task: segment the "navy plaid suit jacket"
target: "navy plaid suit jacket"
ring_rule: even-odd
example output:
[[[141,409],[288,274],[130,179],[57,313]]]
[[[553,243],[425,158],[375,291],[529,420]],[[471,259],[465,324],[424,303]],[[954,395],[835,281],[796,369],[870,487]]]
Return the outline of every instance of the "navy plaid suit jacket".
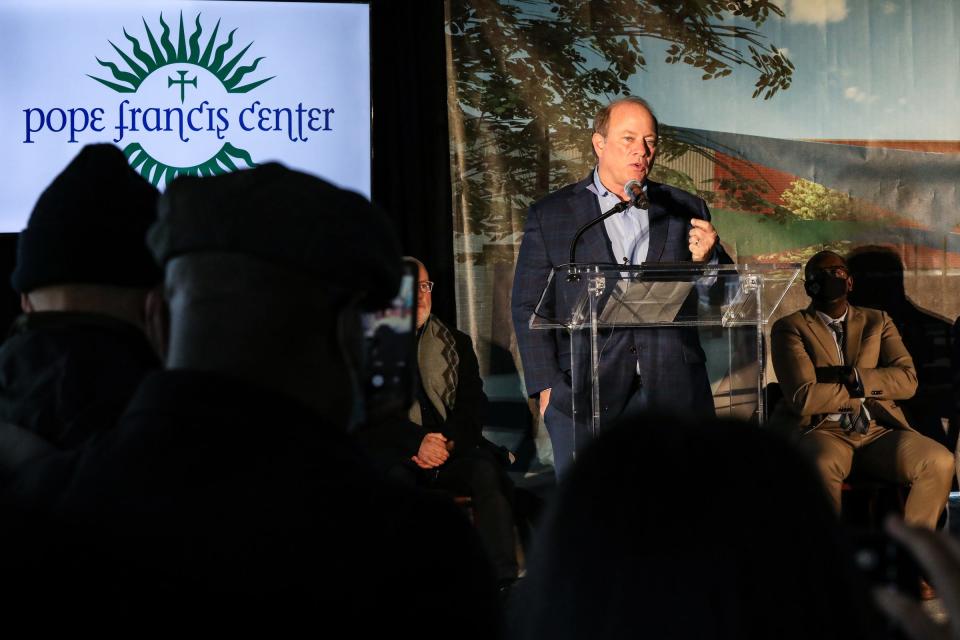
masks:
[[[551,387],[550,405],[569,417],[574,392],[578,398],[577,422],[588,420],[589,341],[581,339],[572,348],[567,331],[531,330],[528,324],[553,268],[568,262],[570,242],[578,227],[602,214],[596,195],[588,189],[593,175],[557,191],[530,206],[517,262],[512,295],[512,313],[528,396]],[[695,328],[645,328],[606,331],[601,334],[603,349],[600,367],[600,398],[604,413],[611,420],[620,413],[636,384],[637,366],[651,411],[713,416],[713,401],[705,366],[705,356]],[[650,226],[648,262],[691,261],[688,246],[689,217],[711,220],[705,201],[681,190],[647,180]],[[588,230],[577,245],[577,261],[588,263],[617,263],[603,222]],[[577,361],[578,380],[571,379],[571,357]],[[718,244],[719,262],[733,262]]]

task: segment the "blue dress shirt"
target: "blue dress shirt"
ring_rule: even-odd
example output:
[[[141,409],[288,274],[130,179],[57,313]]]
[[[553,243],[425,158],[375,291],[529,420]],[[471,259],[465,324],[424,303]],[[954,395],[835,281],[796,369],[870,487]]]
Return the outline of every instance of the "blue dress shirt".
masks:
[[[646,260],[649,247],[649,234],[650,230],[648,210],[632,206],[624,211],[609,217],[604,222],[605,228],[612,245],[613,253],[617,262],[638,265]],[[598,169],[595,168],[593,175],[593,184],[586,187],[597,196],[601,212],[608,211],[620,202],[621,198],[606,189],[599,179]],[[645,183],[643,189],[646,193],[647,187]]]

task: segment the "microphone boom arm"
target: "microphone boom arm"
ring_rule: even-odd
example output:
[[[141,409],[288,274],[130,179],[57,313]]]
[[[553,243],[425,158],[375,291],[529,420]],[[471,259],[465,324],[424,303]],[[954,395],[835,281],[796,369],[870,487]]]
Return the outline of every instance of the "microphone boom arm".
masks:
[[[575,258],[576,254],[577,243],[585,232],[598,223],[612,216],[625,210],[634,204],[632,200],[629,200],[620,202],[609,210],[598,217],[589,221],[580,227],[575,234],[571,243],[569,257],[569,264],[572,265],[576,262]]]

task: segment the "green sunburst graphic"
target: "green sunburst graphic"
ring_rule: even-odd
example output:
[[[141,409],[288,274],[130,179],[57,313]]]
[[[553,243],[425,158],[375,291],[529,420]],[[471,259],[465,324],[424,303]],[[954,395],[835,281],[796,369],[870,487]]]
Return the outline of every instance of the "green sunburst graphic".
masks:
[[[99,64],[111,71],[114,81],[87,74],[90,78],[119,93],[136,93],[144,80],[156,70],[169,65],[191,64],[205,69],[218,78],[228,93],[247,93],[277,76],[272,76],[243,84],[244,77],[255,70],[264,57],[258,57],[250,64],[236,68],[253,44],[253,41],[225,62],[227,54],[234,44],[235,28],[217,47],[217,40],[220,24],[219,19],[205,45],[200,42],[203,31],[199,12],[196,16],[194,32],[187,38],[181,11],[176,47],[171,40],[171,30],[160,13],[159,21],[162,31],[158,42],[146,20],[142,17],[150,52],[146,52],[140,41],[124,29],[123,34],[130,44],[132,56],[112,42],[107,40],[123,61],[125,69],[113,62],[95,58]],[[132,167],[155,186],[162,188],[179,175],[208,176],[217,175],[237,170],[239,165],[251,168],[257,166],[247,151],[226,142],[215,155],[203,163],[187,167],[170,166],[155,159],[138,142],[127,144],[123,151]]]
[[[252,45],[253,41],[228,61],[224,62],[225,56],[234,43],[234,35],[237,29],[230,31],[226,40],[214,50],[220,23],[219,19],[205,47],[201,45],[200,40],[203,30],[198,12],[195,21],[195,29],[188,39],[185,32],[182,12],[180,12],[177,46],[173,45],[170,38],[171,31],[160,13],[159,22],[162,28],[159,44],[144,17],[143,21],[151,53],[144,51],[140,41],[123,30],[124,35],[131,45],[132,53],[136,60],[111,41],[108,41],[126,65],[126,70],[121,69],[116,63],[97,58],[97,62],[110,70],[117,83],[87,74],[91,78],[120,93],[135,93],[143,81],[154,71],[164,66],[187,63],[202,67],[217,77],[229,93],[246,93],[276,77],[271,77],[240,85],[246,75],[254,71],[264,56],[258,57],[251,64],[234,69]]]
[[[188,167],[173,167],[160,162],[151,157],[139,143],[131,143],[124,148],[123,152],[126,156],[132,168],[138,172],[156,187],[161,189],[175,178],[182,175],[201,176],[210,176],[224,174],[238,169],[236,160],[241,161],[249,168],[257,166],[247,151],[238,148],[229,143],[225,143],[215,156],[200,164]]]

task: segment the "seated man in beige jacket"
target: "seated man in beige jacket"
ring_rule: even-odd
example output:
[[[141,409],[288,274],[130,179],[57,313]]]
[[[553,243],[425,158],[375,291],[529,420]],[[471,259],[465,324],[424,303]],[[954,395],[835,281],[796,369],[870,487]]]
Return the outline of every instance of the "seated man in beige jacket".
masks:
[[[954,456],[940,444],[914,431],[895,401],[910,398],[918,387],[914,363],[889,315],[881,311],[847,304],[847,295],[854,285],[842,257],[826,250],[813,256],[805,267],[805,288],[812,301],[809,307],[780,319],[772,329],[772,362],[784,395],[771,420],[772,425],[799,439],[800,447],[812,454],[836,509],[840,511],[842,482],[847,478],[855,461],[859,471],[869,476],[912,485],[903,515],[908,524],[933,529],[946,502],[954,469]]]

